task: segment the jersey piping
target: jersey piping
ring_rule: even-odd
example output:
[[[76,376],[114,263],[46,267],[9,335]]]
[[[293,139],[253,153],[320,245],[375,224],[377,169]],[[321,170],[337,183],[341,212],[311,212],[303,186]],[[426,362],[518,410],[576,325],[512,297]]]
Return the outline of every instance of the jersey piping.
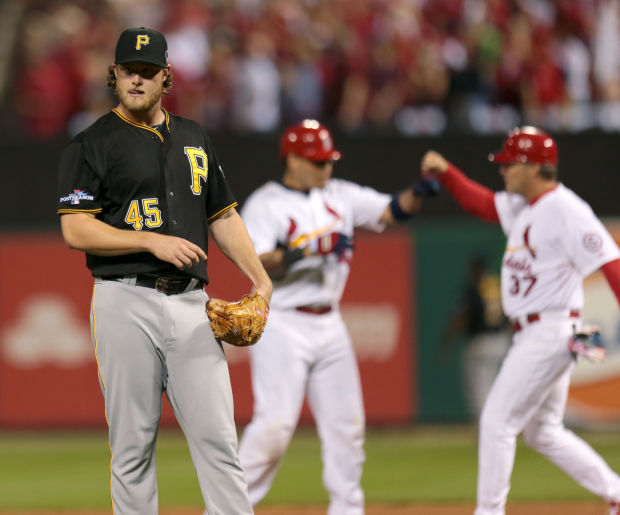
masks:
[[[180,237],[192,242],[207,252],[208,224],[238,205],[227,184],[210,139],[196,122],[167,112],[159,128],[133,123],[117,109],[109,111],[76,137],[63,151],[60,162],[57,211],[62,217],[74,213],[98,217],[102,222],[121,230],[147,230],[157,233]],[[136,252],[122,255],[102,256],[86,252],[86,264],[94,276],[108,277],[147,273],[168,274],[176,271],[172,265],[147,252]],[[204,261],[184,270],[184,274],[200,279],[203,283],[208,284],[207,268]],[[194,148],[205,161],[193,162],[184,150]],[[191,186],[204,179],[198,192]],[[154,134],[161,134],[163,141]]]
[[[57,214],[61,214],[80,213],[97,213],[102,212],[102,208],[97,208],[99,209],[82,209],[84,210],[76,209],[61,209],[57,210]]]
[[[224,208],[213,215],[207,219],[209,222],[212,221],[231,209],[237,206],[238,204],[239,203],[235,202],[230,205]]]
[[[556,184],[556,185],[549,189],[550,190],[545,191],[534,198],[530,201],[529,202],[530,206],[532,206],[537,202],[543,197],[547,194],[555,190],[558,186],[558,184]]]
[[[147,125],[139,123],[134,122],[130,120],[119,112],[115,107],[112,111],[114,113],[125,122],[137,127],[143,129],[147,130],[157,135],[162,142],[164,141],[163,137],[159,131]],[[167,111],[161,108],[165,115],[165,121],[167,129],[169,130],[169,115]]]

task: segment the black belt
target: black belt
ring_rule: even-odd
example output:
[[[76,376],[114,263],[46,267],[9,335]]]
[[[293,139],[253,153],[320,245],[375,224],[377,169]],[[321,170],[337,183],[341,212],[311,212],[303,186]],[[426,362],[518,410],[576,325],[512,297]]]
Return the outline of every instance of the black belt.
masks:
[[[322,306],[299,306],[294,309],[301,312],[319,315],[328,313],[332,311],[332,307],[328,305]]]
[[[141,274],[113,277],[105,277],[102,279],[117,281],[144,287],[152,288],[167,295],[178,294],[203,288],[203,284],[201,280],[188,276],[169,276],[145,273]]]

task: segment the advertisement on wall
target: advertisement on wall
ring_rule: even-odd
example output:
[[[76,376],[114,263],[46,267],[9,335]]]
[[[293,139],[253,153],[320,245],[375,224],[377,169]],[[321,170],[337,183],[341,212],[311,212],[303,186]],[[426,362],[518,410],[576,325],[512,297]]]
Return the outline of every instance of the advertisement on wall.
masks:
[[[89,311],[92,289],[92,278],[85,265],[84,254],[68,249],[58,234],[28,235],[0,234],[0,411],[0,427],[96,427],[105,425],[103,399],[97,378],[97,370],[90,336]],[[416,383],[415,294],[412,271],[414,264],[412,237],[410,231],[389,231],[380,235],[361,233],[357,236],[351,274],[341,307],[343,315],[351,333],[360,366],[367,417],[369,424],[394,424],[410,422],[415,416],[417,403]],[[253,414],[248,351],[223,344],[229,363],[235,401],[236,420],[241,424],[248,422]],[[209,255],[210,285],[207,289],[209,296],[233,300],[248,292],[250,284],[213,245]],[[166,401],[162,420],[162,424],[174,424],[174,417]],[[303,408],[302,423],[311,421],[310,410]],[[388,383],[390,395],[384,394]]]

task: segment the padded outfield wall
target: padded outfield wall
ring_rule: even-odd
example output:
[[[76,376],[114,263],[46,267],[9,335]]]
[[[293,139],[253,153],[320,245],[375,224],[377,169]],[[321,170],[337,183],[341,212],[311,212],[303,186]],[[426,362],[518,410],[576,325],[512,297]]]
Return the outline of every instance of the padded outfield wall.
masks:
[[[445,355],[441,350],[443,335],[458,301],[471,256],[483,255],[496,272],[505,241],[498,227],[467,217],[446,194],[427,203],[423,212],[408,224],[379,236],[359,233],[351,280],[344,297],[343,312],[351,328],[359,358],[369,423],[373,425],[471,421],[467,407],[462,367],[463,347]],[[67,250],[60,239],[55,211],[56,163],[64,141],[39,145],[16,143],[1,146],[3,180],[8,184],[0,210],[0,427],[63,427],[104,425],[103,404],[96,377],[96,365],[89,342],[88,314],[91,280],[79,253]],[[416,176],[421,156],[428,147],[443,151],[475,178],[494,189],[502,186],[494,167],[484,161],[487,152],[501,146],[501,137],[435,139],[337,138],[345,157],[335,174],[388,192],[397,190]],[[568,412],[572,422],[583,425],[617,425],[620,420],[620,401],[612,393],[620,378],[617,306],[600,275],[587,279],[587,316],[602,325],[612,356],[604,368],[578,367]],[[620,241],[620,226],[612,217],[620,215],[617,161],[620,153],[617,135],[587,134],[560,138],[563,181],[588,199]],[[268,137],[217,137],[215,143],[232,187],[241,202],[254,187],[281,172],[274,150],[278,140]],[[252,413],[247,359],[233,351],[229,353],[238,421],[243,425]],[[211,254],[212,295],[233,298],[248,286],[215,251]],[[168,409],[163,422],[173,423]],[[311,421],[306,409],[302,420]]]

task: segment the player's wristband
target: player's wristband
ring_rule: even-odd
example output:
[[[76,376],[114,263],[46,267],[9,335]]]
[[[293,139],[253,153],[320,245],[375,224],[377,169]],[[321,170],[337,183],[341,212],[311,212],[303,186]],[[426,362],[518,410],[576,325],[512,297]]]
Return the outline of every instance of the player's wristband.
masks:
[[[298,261],[304,257],[303,252],[303,248],[297,248],[295,249],[285,249],[282,258],[282,262],[285,267],[289,267],[292,264]]]
[[[401,207],[398,201],[399,194],[394,194],[391,201],[389,205],[390,209],[395,220],[399,221],[403,221],[408,219],[412,217],[413,215],[404,211]]]

